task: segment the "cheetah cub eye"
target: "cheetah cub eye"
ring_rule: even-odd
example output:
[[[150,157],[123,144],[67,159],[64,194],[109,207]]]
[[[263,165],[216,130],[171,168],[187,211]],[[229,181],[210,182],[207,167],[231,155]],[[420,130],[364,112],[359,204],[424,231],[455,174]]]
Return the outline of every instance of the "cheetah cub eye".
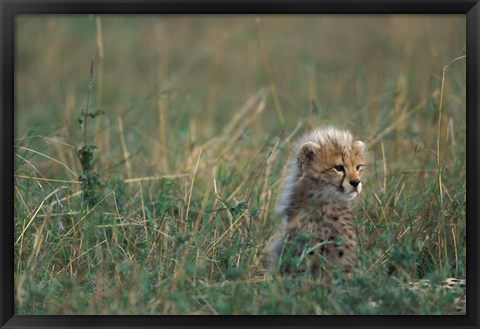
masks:
[[[343,165],[337,165],[333,167],[335,168],[334,169],[338,172],[344,172],[345,170],[345,169]]]
[[[366,166],[363,164],[358,164],[356,167],[356,170],[357,172],[364,168]]]

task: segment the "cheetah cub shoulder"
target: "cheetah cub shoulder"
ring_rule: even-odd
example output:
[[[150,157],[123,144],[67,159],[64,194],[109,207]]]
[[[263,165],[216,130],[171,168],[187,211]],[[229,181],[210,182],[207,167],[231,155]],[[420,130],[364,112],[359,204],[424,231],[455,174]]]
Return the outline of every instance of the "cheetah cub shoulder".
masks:
[[[335,268],[340,267],[342,271],[351,272],[357,261],[357,245],[358,239],[354,223],[354,200],[362,189],[362,177],[366,163],[366,148],[364,142],[353,139],[350,132],[329,127],[312,131],[301,138],[294,144],[288,172],[281,192],[277,211],[284,216],[284,221],[269,246],[272,270],[279,270],[281,274],[295,274],[306,272],[315,277],[328,275]]]

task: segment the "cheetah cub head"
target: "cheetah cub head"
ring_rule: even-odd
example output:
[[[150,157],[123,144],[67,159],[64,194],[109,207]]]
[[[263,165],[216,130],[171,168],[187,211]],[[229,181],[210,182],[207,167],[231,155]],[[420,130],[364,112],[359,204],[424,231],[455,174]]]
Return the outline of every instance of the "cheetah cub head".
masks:
[[[362,190],[362,177],[366,163],[366,151],[365,143],[358,140],[354,142],[351,134],[347,131],[338,130],[333,127],[314,131],[301,140],[297,146],[297,160],[299,179],[299,183],[305,186],[310,191],[315,191],[324,196],[330,196],[352,201]]]

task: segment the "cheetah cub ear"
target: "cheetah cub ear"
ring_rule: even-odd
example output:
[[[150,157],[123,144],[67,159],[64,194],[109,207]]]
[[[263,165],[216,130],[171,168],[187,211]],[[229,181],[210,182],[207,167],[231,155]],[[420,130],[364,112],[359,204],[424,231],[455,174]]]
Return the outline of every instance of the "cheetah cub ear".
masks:
[[[361,151],[365,151],[366,147],[365,143],[362,141],[358,140],[353,143],[353,146],[361,150]]]
[[[303,169],[309,166],[310,164],[314,159],[317,153],[320,149],[320,145],[314,142],[307,142],[301,146],[298,157],[298,165],[299,169]]]

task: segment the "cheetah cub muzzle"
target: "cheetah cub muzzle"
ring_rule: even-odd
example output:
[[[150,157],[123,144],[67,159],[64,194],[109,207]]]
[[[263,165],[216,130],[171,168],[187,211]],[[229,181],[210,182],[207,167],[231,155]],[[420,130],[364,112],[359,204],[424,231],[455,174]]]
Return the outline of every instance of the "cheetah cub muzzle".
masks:
[[[269,246],[272,271],[278,271],[283,275],[306,273],[316,277],[327,277],[337,269],[350,273],[357,263],[357,245],[358,239],[354,223],[354,200],[362,189],[362,177],[366,163],[365,144],[361,141],[354,141],[350,132],[329,127],[315,130],[305,135],[294,145],[288,171],[281,194],[277,211],[284,216],[284,220]]]

